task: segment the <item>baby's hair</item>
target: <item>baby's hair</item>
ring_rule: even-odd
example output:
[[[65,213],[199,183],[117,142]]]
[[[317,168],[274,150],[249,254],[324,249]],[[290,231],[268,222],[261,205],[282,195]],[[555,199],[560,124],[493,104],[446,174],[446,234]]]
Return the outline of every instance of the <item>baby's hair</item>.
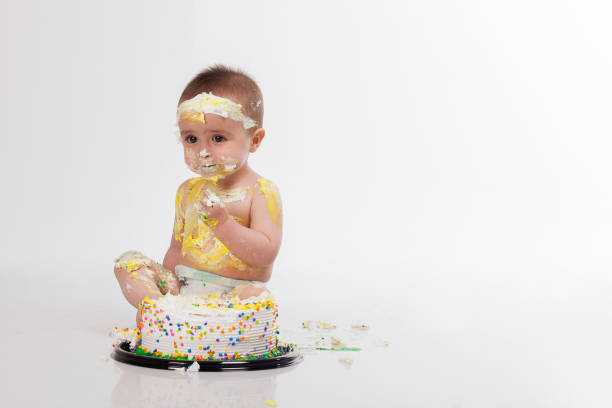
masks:
[[[238,68],[232,68],[226,65],[220,64],[215,64],[202,71],[198,74],[188,83],[183,91],[179,100],[179,104],[186,100],[190,99],[203,92],[208,92],[234,100],[242,105],[243,113],[257,122],[257,125],[250,130],[262,127],[264,110],[262,93],[256,82],[247,74],[242,70]]]

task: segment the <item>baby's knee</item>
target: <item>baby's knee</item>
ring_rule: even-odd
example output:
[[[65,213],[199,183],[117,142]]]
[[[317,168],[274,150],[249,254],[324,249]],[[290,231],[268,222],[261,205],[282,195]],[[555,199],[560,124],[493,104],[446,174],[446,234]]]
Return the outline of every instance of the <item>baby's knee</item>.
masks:
[[[151,283],[155,281],[156,274],[155,269],[155,262],[150,259],[139,252],[135,251],[127,251],[115,260],[114,271],[116,277],[123,289],[130,282],[140,281],[144,282],[147,286],[151,286]]]
[[[133,280],[138,281],[142,281],[152,292],[164,294],[171,293],[169,294],[178,295],[180,288],[180,284],[173,271],[165,269],[162,265],[150,258],[137,251],[127,251],[115,260],[114,272],[122,287]]]
[[[114,260],[115,264],[115,274],[120,273],[123,271],[130,273],[145,266],[149,266],[155,262],[152,259],[147,257],[141,253],[137,251],[127,251]]]

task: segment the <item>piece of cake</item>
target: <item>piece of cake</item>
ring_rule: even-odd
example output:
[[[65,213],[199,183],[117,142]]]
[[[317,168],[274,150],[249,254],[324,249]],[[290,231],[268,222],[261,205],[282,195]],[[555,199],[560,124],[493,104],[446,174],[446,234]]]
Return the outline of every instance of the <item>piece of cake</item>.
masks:
[[[263,295],[242,300],[235,298],[230,299],[213,295],[165,296],[156,300],[145,299],[140,305],[142,320],[136,352],[167,358],[176,358],[192,360],[229,360],[263,358],[278,355],[278,327],[277,323],[278,311],[277,306],[271,295],[267,293]]]

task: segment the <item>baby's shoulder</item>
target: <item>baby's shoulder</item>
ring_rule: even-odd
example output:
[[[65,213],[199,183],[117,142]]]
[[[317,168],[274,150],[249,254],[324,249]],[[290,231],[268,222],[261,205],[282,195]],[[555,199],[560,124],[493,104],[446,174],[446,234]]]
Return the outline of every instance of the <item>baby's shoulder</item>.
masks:
[[[188,192],[192,190],[193,186],[203,179],[200,177],[195,177],[186,180],[182,182],[179,186],[177,190],[176,197],[177,202],[185,200],[184,199],[184,198]]]
[[[268,196],[272,194],[275,195],[280,195],[279,189],[276,183],[269,179],[259,176],[256,181],[256,185],[258,189],[264,196]]]
[[[193,177],[195,178],[191,178],[184,181],[180,184],[178,190],[184,189],[188,188],[192,186],[200,180],[202,180],[202,177]]]
[[[259,177],[256,184],[257,184],[263,208],[267,208],[270,215],[275,223],[280,226],[281,225],[282,211],[282,203],[278,186],[272,181],[263,177]],[[262,209],[262,206],[258,207]]]

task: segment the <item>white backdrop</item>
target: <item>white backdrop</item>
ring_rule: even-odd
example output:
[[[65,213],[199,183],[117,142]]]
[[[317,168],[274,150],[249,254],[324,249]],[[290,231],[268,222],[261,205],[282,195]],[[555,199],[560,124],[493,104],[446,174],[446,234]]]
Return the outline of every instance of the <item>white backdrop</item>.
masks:
[[[531,318],[544,322],[560,310],[591,327],[610,324],[590,319],[590,310],[609,310],[611,289],[612,206],[611,115],[612,101],[611,6],[603,1],[446,1],[418,2],[305,2],[201,1],[3,2],[0,9],[2,54],[0,107],[2,200],[2,282],[10,298],[28,299],[43,295],[42,304],[56,308],[58,293],[67,305],[85,298],[90,306],[114,311],[108,320],[132,321],[133,312],[123,299],[112,273],[112,258],[131,248],[161,260],[171,237],[174,192],[181,181],[193,176],[182,161],[182,153],[172,134],[178,98],[185,84],[200,70],[215,62],[245,68],[259,83],[264,95],[266,137],[260,150],[250,158],[251,167],[281,187],[285,218],[283,243],[270,284],[282,304],[286,321],[313,318],[366,318],[385,330],[396,329],[391,341],[424,329],[447,333],[498,324],[519,326]],[[386,318],[400,310],[399,323]]]

